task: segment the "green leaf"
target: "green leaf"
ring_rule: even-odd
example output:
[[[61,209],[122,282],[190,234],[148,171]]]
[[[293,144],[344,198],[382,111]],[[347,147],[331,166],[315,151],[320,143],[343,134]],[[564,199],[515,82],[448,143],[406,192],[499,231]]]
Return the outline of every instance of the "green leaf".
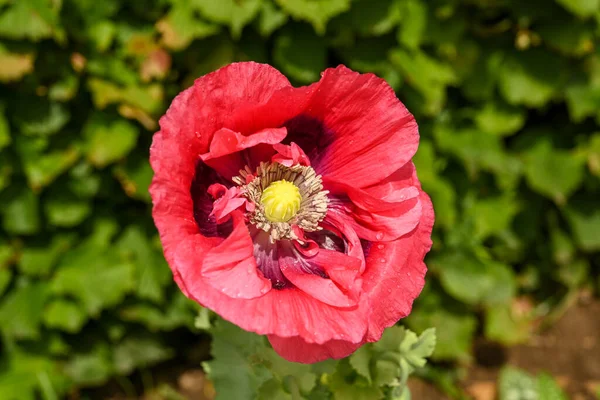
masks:
[[[60,102],[66,102],[74,98],[79,88],[79,78],[74,74],[68,74],[57,82],[53,84],[49,87],[48,93],[48,97],[52,100]]]
[[[525,342],[528,340],[533,329],[533,318],[529,315],[518,315],[518,313],[513,311],[512,307],[507,304],[500,304],[486,308],[484,330],[487,339],[507,345],[514,345]]]
[[[511,367],[506,367],[501,370],[498,384],[499,388],[499,400],[511,400],[515,399],[524,400],[538,400],[538,394],[535,380],[528,374],[518,369]]]
[[[119,304],[123,299],[134,287],[134,267],[128,263],[121,262],[109,253],[96,255],[93,253],[87,254],[78,261],[85,261],[86,264],[75,264],[73,259],[69,263],[61,264],[52,282],[52,287],[55,293],[71,295],[80,301],[90,315],[95,316],[104,308]]]
[[[540,50],[530,50],[526,52],[512,53],[507,56],[502,64],[499,74],[499,88],[501,93],[510,104],[523,105],[530,107],[542,107],[557,95],[561,86],[566,69],[562,58],[558,58],[551,53]]]
[[[491,101],[486,103],[484,107],[475,114],[474,120],[478,128],[487,133],[502,136],[506,136],[514,134],[524,126],[526,118],[526,114],[522,108],[509,106],[503,103],[495,101]]]
[[[68,250],[74,241],[74,235],[64,235],[56,234],[48,241],[41,242],[35,241],[27,244],[21,251],[21,255],[17,264],[20,272],[29,276],[40,277],[48,276],[53,268],[56,264],[63,253]]]
[[[600,133],[596,133],[591,136],[588,144],[584,147],[584,151],[587,155],[587,164],[590,171],[595,177],[600,177]]]
[[[445,161],[436,153],[431,141],[421,140],[418,151],[413,158],[416,167],[419,172],[419,179],[425,191],[431,196],[436,212],[436,225],[450,228],[455,225],[456,217],[456,195],[452,185],[438,174],[444,166]]]
[[[12,273],[10,269],[0,267],[0,299],[10,284],[12,277]]]
[[[577,243],[579,247],[585,251],[591,252],[600,250],[600,206],[595,198],[582,198],[572,202],[565,209],[566,216]]]
[[[130,374],[137,368],[147,368],[157,363],[173,357],[173,351],[160,342],[156,337],[150,336],[131,336],[117,344],[114,349],[114,362],[116,372],[125,376]]]
[[[54,299],[46,308],[43,316],[45,325],[51,328],[55,328],[73,334],[78,333],[87,320],[87,316],[83,310],[76,304],[71,301],[64,299]]]
[[[285,24],[288,20],[288,15],[280,10],[270,1],[263,1],[261,5],[261,12],[258,21],[258,28],[261,36],[265,37],[269,37],[272,33]]]
[[[23,165],[29,185],[36,191],[51,184],[55,179],[71,167],[80,157],[80,150],[76,147],[70,147],[66,149],[54,151],[47,153],[28,154],[26,159],[23,160]]]
[[[373,368],[374,380],[377,386],[405,387],[409,375],[426,364],[426,358],[432,355],[436,342],[435,329],[427,329],[419,337],[413,332],[403,327],[393,326],[385,331],[380,341],[373,344],[372,346],[376,354],[370,364]]]
[[[273,52],[274,61],[282,70],[286,74],[300,82],[305,83],[310,83],[319,80],[320,74],[326,66],[326,49],[323,40],[317,36],[309,28],[299,26],[298,29],[284,31],[276,38],[275,45]]]
[[[121,259],[118,254],[108,249],[110,237],[114,234],[114,225],[107,222],[102,224],[97,222],[94,233],[77,247],[65,254],[52,281],[52,290],[58,294],[70,295],[77,299],[91,316],[97,316],[102,309],[119,304],[127,294],[135,288],[135,268],[131,263]]]
[[[136,294],[141,298],[152,300],[159,303],[163,301],[165,287],[171,282],[172,278],[171,272],[165,261],[160,249],[154,248],[142,230],[139,226],[132,225],[125,229],[122,235],[116,243],[115,247],[120,253],[122,257],[135,265]]]
[[[208,330],[210,329],[212,325],[210,320],[210,316],[211,312],[208,308],[201,307],[194,321],[194,325],[196,329],[203,330]]]
[[[18,339],[39,339],[40,335],[40,327],[42,319],[44,306],[48,295],[48,286],[44,283],[27,283],[18,287],[10,292],[0,305],[0,329],[4,335]]]
[[[565,394],[561,389],[553,378],[549,374],[543,373],[538,376],[537,381],[537,390],[539,399],[556,400],[569,400]]]
[[[333,17],[342,13],[350,8],[350,0],[274,0],[278,5],[291,16],[295,19],[307,21],[312,24],[316,32],[321,36],[325,33],[327,22]]]
[[[270,379],[261,385],[255,397],[258,400],[293,400],[292,395],[284,390],[284,388],[279,380],[275,379]]]
[[[45,214],[50,225],[61,227],[72,227],[76,226],[82,222],[91,214],[92,210],[91,205],[87,199],[81,199],[68,192],[60,191],[52,191],[49,196],[45,199],[44,206]]]
[[[457,83],[457,77],[451,67],[442,61],[434,58],[422,51],[406,51],[398,49],[390,52],[390,60],[394,66],[400,70],[408,84],[412,87],[424,98],[425,104],[424,112],[429,115],[437,114],[445,104],[446,98],[446,90],[447,86]]]
[[[541,25],[537,29],[543,40],[550,46],[567,55],[582,56],[592,52],[594,48],[594,25],[581,23],[575,18],[571,17],[566,14],[555,17]]]
[[[84,129],[84,135],[86,139],[86,153],[89,160],[92,164],[98,167],[103,167],[120,159],[127,155],[134,147],[139,133],[135,126],[123,120],[117,120],[113,122],[108,121],[99,117],[94,117],[89,120]]]
[[[216,37],[201,42],[199,51],[202,56],[194,60],[193,67],[193,71],[187,79],[190,86],[198,76],[204,75],[235,61],[236,49],[232,40],[227,35],[220,35]]]
[[[586,284],[589,279],[590,271],[590,265],[588,260],[584,259],[577,259],[568,265],[559,266],[555,274],[557,279],[566,286],[571,289],[576,289],[585,284]]]
[[[308,395],[316,385],[316,376],[311,365],[291,362],[284,359],[272,349],[268,348],[263,352],[262,357],[265,357],[263,362],[269,369],[271,374],[278,379],[282,386],[295,397],[302,395]]]
[[[430,261],[431,268],[439,274],[442,285],[447,292],[455,298],[468,304],[497,304],[507,302],[516,293],[516,282],[512,270],[506,265],[493,261],[482,261],[472,255],[461,252],[453,252],[440,255]]]
[[[88,73],[93,76],[87,80],[87,87],[92,93],[92,99],[97,108],[103,109],[109,104],[120,101],[123,96],[123,86],[128,87],[135,87],[139,79],[139,75],[137,71],[131,69],[123,59],[102,57],[104,58],[93,58],[87,61],[85,68]]]
[[[365,73],[372,72],[385,80],[390,86],[396,90],[402,85],[402,77],[396,68],[389,62],[387,54],[390,47],[394,45],[394,39],[388,36],[384,37],[358,39],[348,46],[338,49],[339,54],[343,59],[344,63],[354,70]]]
[[[575,247],[571,238],[568,234],[562,231],[559,227],[553,226],[550,232],[550,236],[554,261],[559,265],[568,265],[572,262],[575,255]]]
[[[379,359],[374,362],[374,382],[377,387],[386,386],[391,386],[396,384],[401,373],[401,369],[400,365],[396,362],[388,360],[383,359]]]
[[[68,189],[71,192],[75,195],[81,198],[92,198],[97,195],[101,185],[102,179],[100,175],[91,164],[85,161],[81,161],[70,169],[69,174],[69,179],[67,183]]]
[[[367,385],[360,381],[360,377],[353,381],[352,377],[353,371],[346,359],[339,361],[336,370],[329,382],[329,387],[333,394],[333,400],[379,400],[384,398],[384,394],[380,388]]]
[[[564,204],[566,200],[580,185],[583,179],[585,158],[576,156],[570,152],[562,150],[554,149],[548,141],[538,141],[534,147],[527,151],[525,155],[525,164],[524,169],[525,177],[529,186],[535,191],[552,199],[559,204]]]
[[[12,244],[7,242],[3,240],[0,240],[0,270],[6,269],[12,263],[15,256],[15,248]]]
[[[14,190],[10,193],[4,193],[8,198],[3,200],[3,206],[0,211],[3,215],[2,226],[8,233],[19,235],[29,235],[37,233],[40,229],[39,200],[37,196],[29,189],[24,186]]]
[[[191,8],[191,2],[180,1],[176,3],[167,16],[157,22],[156,27],[158,31],[162,34],[162,43],[167,47],[174,50],[182,50],[188,47],[193,40],[212,36],[219,32],[219,26],[212,24],[194,17],[194,12]]]
[[[11,144],[11,139],[10,128],[7,120],[5,114],[5,109],[4,105],[0,103],[0,150],[1,150]]]
[[[245,331],[230,323],[219,319],[212,330],[213,340],[211,346],[211,352],[213,360],[205,363],[209,377],[214,384],[217,395],[216,400],[247,399],[253,398],[255,394],[262,385],[273,377],[265,365],[257,361],[268,348],[265,343],[264,337]]]
[[[90,25],[87,29],[88,34],[91,42],[95,44],[96,49],[100,52],[104,52],[110,47],[117,32],[117,27],[113,21],[107,20],[102,20]]]
[[[7,82],[20,81],[24,76],[33,72],[34,67],[35,53],[12,53],[8,51],[0,44],[0,82]]]
[[[581,122],[587,117],[592,116],[596,116],[597,119],[600,119],[600,87],[594,86],[586,82],[584,83],[575,83],[567,87],[565,91],[565,97],[571,119],[575,122]]]
[[[372,380],[370,369],[370,365],[372,358],[372,354],[371,350],[369,346],[362,346],[355,352],[349,357],[349,362],[353,369],[366,379],[371,384]],[[389,328],[389,330],[393,328]]]
[[[45,137],[30,137],[21,135],[16,137],[15,144],[29,184],[31,188],[37,191],[48,185],[61,174],[76,162],[80,154],[77,144],[73,144],[69,147],[64,149],[56,149],[49,152],[46,151],[49,144],[49,139]]]
[[[380,36],[390,32],[396,27],[401,18],[401,4],[396,0],[378,0],[375,6],[372,0],[359,0],[352,2],[352,6],[348,12],[339,17],[340,23],[351,27],[353,31],[363,36]]]
[[[114,174],[121,184],[126,194],[130,197],[150,203],[149,187],[154,174],[148,161],[147,154],[145,157],[135,156],[131,156],[127,158],[126,162],[115,167]]]
[[[236,40],[240,37],[243,27],[252,21],[257,15],[261,7],[262,0],[222,0],[218,1],[208,0],[193,0],[192,4],[204,17],[210,21],[228,25],[231,30],[232,35]]]
[[[77,385],[97,385],[103,383],[112,375],[113,371],[111,360],[111,352],[107,344],[103,343],[94,343],[94,345],[89,347],[89,352],[85,353],[78,353],[74,355],[64,367],[64,371]]]
[[[32,0],[24,0],[16,2],[7,10],[0,15],[0,36],[12,39],[30,39],[36,41],[46,38],[52,37],[54,34],[55,25],[57,19],[48,2]]]
[[[2,368],[3,373],[0,376],[0,398],[8,400],[35,400],[40,398],[40,390],[43,394],[43,399],[54,400],[66,395],[67,384],[66,379],[59,373],[59,369],[55,362],[51,359],[48,353],[30,352],[12,345],[3,347]],[[42,346],[48,343],[42,342]]]
[[[420,336],[417,336],[413,331],[407,331],[405,337],[400,346],[401,355],[413,369],[422,368],[426,363],[426,358],[431,356],[436,346],[436,332],[435,328],[428,328],[422,332]]]
[[[509,229],[512,221],[519,210],[519,206],[515,200],[515,196],[509,193],[506,193],[501,196],[482,199],[478,199],[469,209],[472,214],[476,216],[474,220],[475,224],[475,236],[481,240],[484,240],[491,236],[498,235]]]
[[[592,16],[600,11],[600,0],[556,0],[556,2],[563,6],[566,9],[578,16],[583,18]]]
[[[35,101],[35,99],[29,99],[25,102],[21,102],[18,107],[15,116],[16,123],[23,134],[28,135],[49,136],[57,133],[65,126],[70,119],[70,114],[67,108],[60,103],[54,102]]]
[[[92,78],[88,80],[88,88],[92,93],[92,98],[97,109],[104,109],[110,104],[120,104],[119,113],[125,117],[138,119],[142,124],[147,125],[154,124],[154,122],[148,113],[154,113],[165,107],[162,103],[163,99],[163,87],[159,84],[151,84],[144,86],[128,82],[124,82],[127,86],[123,87],[102,79]],[[114,68],[114,71],[108,71],[107,75],[114,79],[116,74],[122,74],[121,68],[127,68],[126,65],[103,65],[100,63],[95,67],[102,70]],[[142,114],[144,118],[137,117],[137,114]],[[127,77],[126,73],[131,71],[125,70],[124,76]],[[99,116],[95,116],[96,119],[101,120]],[[92,63],[90,62],[89,68],[91,69]],[[147,128],[153,130],[153,126]],[[129,80],[128,77],[123,80]]]
[[[461,86],[462,91],[469,99],[479,101],[489,101],[494,95],[495,87],[503,67],[504,55],[495,48],[488,49],[482,48],[470,69],[469,73],[465,75],[464,80]]]
[[[473,315],[465,312],[457,307],[449,308],[448,303],[452,303],[446,298],[442,298],[437,292],[430,292],[428,300],[432,304],[425,304],[415,307],[409,317],[405,320],[409,327],[416,331],[423,331],[429,328],[436,328],[436,347],[432,355],[432,359],[437,360],[451,360],[468,361],[471,356],[470,354],[471,346],[477,324],[477,321]],[[422,295],[421,298],[428,299]]]
[[[167,304],[159,307],[149,304],[137,304],[130,306],[121,307],[119,314],[122,320],[136,322],[145,325],[150,331],[161,331],[159,330],[169,331],[179,327],[186,327],[190,329],[194,328],[194,319],[197,315],[198,311],[198,307],[196,303],[188,299],[182,293],[177,293]]]
[[[427,3],[416,0],[405,0],[397,3],[401,4],[400,5],[401,22],[398,30],[397,37],[398,42],[411,49],[417,49],[422,41],[427,27],[428,17],[428,12]]]

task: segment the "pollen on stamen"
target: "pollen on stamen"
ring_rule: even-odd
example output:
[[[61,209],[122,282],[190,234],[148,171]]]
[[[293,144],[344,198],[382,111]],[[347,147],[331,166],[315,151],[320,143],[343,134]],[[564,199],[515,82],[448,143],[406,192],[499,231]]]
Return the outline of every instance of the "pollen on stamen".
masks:
[[[329,200],[328,191],[323,190],[322,179],[310,166],[296,165],[289,167],[276,163],[261,163],[255,172],[248,167],[240,171],[240,175],[233,178],[234,182],[241,186],[241,190],[245,197],[255,206],[253,210],[248,210],[248,220],[256,227],[268,233],[272,242],[283,239],[298,240],[299,238],[294,231],[296,226],[303,231],[310,232],[322,229],[319,224],[326,216]]]

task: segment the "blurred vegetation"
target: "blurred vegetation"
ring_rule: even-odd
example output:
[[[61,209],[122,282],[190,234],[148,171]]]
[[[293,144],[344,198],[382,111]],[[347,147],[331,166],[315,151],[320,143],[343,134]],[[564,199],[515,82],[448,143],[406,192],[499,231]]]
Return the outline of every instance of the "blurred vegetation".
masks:
[[[159,119],[174,96],[199,76],[235,60],[252,60],[274,64],[297,85],[316,81],[324,68],[341,63],[361,72],[373,72],[386,79],[417,118],[423,140],[415,160],[425,190],[431,194],[437,215],[427,286],[406,323],[417,332],[436,326],[439,342],[432,358],[447,365],[468,365],[472,360],[472,343],[476,335],[508,345],[526,341],[534,328],[552,319],[568,306],[580,289],[598,292],[600,264],[600,81],[600,0],[147,0],[0,0],[0,303],[0,399],[57,398],[79,387],[94,386],[180,354],[182,334],[189,344],[202,339],[193,323],[199,308],[178,293],[163,257],[150,214],[148,148]],[[366,381],[361,371],[344,360],[337,369],[352,368]],[[268,382],[261,390],[280,390]],[[235,361],[225,354],[223,363]]]

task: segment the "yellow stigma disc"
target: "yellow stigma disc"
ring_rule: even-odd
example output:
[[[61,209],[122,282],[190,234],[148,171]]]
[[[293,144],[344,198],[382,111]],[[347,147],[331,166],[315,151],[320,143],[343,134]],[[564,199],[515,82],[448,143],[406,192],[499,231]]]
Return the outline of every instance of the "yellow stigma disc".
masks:
[[[265,215],[268,220],[272,222],[287,222],[299,211],[302,199],[299,189],[292,183],[285,180],[280,180],[271,183],[263,192],[260,200],[265,210]]]

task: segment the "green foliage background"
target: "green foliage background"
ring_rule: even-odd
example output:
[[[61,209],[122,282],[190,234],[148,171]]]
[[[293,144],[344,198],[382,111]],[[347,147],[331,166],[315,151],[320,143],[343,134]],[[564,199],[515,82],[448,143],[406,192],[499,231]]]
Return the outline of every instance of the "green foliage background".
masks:
[[[316,81],[324,68],[341,63],[361,72],[373,72],[386,79],[417,118],[423,139],[415,160],[421,181],[434,200],[437,218],[427,286],[406,323],[417,332],[436,326],[439,340],[433,359],[465,365],[471,361],[471,346],[476,333],[508,345],[524,341],[540,318],[552,319],[582,287],[598,291],[600,263],[600,79],[600,0],[147,0],[0,0],[0,329],[3,347],[0,356],[0,398],[27,398],[37,391],[50,400],[79,387],[97,385],[175,356],[181,348],[180,336],[198,342],[193,322],[199,308],[178,293],[164,261],[150,215],[148,149],[157,119],[164,113],[172,98],[197,77],[235,60],[253,60],[273,64],[298,85]]]

